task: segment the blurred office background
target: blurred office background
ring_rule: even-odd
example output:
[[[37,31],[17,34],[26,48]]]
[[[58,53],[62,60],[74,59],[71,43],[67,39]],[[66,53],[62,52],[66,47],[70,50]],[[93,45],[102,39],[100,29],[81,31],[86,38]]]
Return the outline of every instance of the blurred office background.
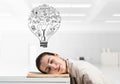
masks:
[[[25,76],[28,71],[32,70],[36,70],[34,65],[34,61],[37,56],[40,53],[44,51],[48,51],[55,52],[59,54],[63,57],[66,58],[70,58],[74,59],[79,60],[80,57],[84,57],[86,61],[87,61],[93,64],[99,68],[108,76],[115,82],[118,84],[120,83],[118,78],[120,78],[120,53],[119,55],[120,49],[120,4],[119,6],[120,2],[119,0],[56,0],[5,0],[1,0],[0,3],[0,76]],[[38,38],[31,32],[28,26],[28,18],[32,9],[33,8],[42,4],[47,4],[56,8],[60,13],[62,18],[61,25],[59,29],[48,41],[48,47],[44,49],[44,48],[39,47],[40,45]]]

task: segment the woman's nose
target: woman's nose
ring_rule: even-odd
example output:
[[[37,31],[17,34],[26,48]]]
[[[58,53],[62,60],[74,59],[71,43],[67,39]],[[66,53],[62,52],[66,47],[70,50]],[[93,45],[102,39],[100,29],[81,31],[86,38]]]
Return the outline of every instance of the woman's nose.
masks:
[[[51,69],[57,69],[57,66],[54,64],[49,64],[49,67],[51,67]]]

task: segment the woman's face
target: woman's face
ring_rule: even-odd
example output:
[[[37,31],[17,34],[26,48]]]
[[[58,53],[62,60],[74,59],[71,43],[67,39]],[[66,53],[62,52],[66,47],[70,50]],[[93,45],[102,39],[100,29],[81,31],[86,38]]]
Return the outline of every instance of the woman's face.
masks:
[[[67,68],[66,70],[66,64],[65,60],[61,59],[63,58],[60,58],[58,54],[55,54],[55,56],[46,55],[42,57],[41,62],[40,69],[45,72],[51,74],[57,74],[66,73]]]

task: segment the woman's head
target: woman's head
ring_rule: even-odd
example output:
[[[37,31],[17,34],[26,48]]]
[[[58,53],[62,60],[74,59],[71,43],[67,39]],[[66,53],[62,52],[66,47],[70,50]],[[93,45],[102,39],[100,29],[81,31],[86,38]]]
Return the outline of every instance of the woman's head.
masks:
[[[41,71],[43,73],[57,74],[66,73],[67,69],[66,68],[66,61],[63,59],[57,54],[49,52],[44,52],[40,54],[36,59],[36,66],[40,72]]]

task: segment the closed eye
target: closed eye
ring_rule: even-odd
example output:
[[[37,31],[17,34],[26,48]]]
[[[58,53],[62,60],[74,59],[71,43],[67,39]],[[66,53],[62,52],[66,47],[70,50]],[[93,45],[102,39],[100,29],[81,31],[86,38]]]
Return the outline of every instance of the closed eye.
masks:
[[[53,62],[53,60],[51,60],[50,63],[51,65]]]

